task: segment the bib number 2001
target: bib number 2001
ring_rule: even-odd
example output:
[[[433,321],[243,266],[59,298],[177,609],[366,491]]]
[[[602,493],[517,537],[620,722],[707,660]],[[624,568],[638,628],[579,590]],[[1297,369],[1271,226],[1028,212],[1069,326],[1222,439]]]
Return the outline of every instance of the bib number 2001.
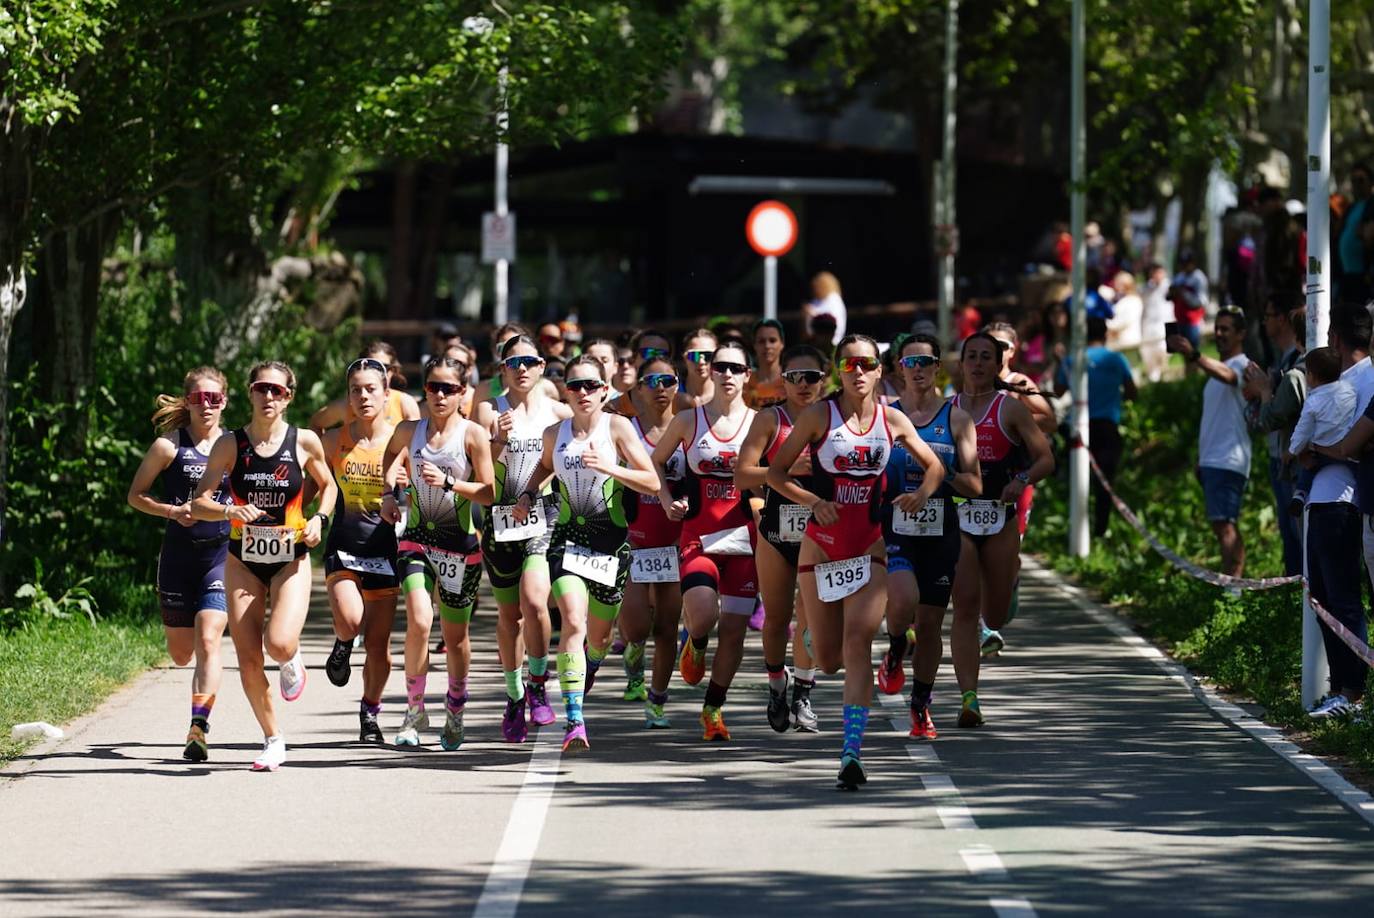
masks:
[[[246,525],[244,529],[241,553],[241,560],[250,563],[283,563],[293,559],[294,551],[295,531],[286,527],[258,526]]]

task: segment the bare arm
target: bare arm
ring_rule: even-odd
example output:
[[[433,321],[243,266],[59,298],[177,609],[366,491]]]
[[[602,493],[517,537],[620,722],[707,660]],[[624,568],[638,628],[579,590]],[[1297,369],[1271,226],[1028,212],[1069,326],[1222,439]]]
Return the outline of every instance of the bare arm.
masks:
[[[956,453],[958,470],[952,482],[953,489],[965,497],[976,498],[982,495],[982,484],[981,469],[976,447],[976,432],[971,416],[961,409],[954,407],[950,414]]]
[[[537,494],[553,473],[552,455],[556,443],[559,424],[553,424],[546,429],[543,436],[543,448],[539,464],[533,471],[526,488],[518,497],[511,516],[518,525],[526,522],[533,500],[531,495]]]
[[[205,471],[192,502],[192,512],[196,520],[213,521],[228,519],[246,523],[254,522],[264,512],[252,504],[227,506],[214,500],[212,494],[221,480],[233,467],[236,450],[236,442],[233,434],[223,434],[212,447]]]
[[[402,421],[394,430],[385,450],[383,459],[384,483],[387,489],[383,494],[380,514],[385,521],[394,524],[400,520],[400,510],[392,491],[400,482],[403,477],[408,481],[410,476],[405,474],[409,458],[409,444],[416,423],[412,421]]]
[[[610,423],[610,432],[613,443],[619,455],[628,465],[610,464],[603,468],[592,467],[594,471],[601,471],[641,494],[650,495],[658,494],[659,478],[654,466],[629,421],[617,415],[612,415]],[[602,457],[598,455],[594,457],[598,464],[605,464],[610,457]]]
[[[330,402],[315,412],[310,419],[309,428],[318,435],[331,428],[342,425],[346,420],[346,412],[347,402],[343,398]]]
[[[932,449],[920,438],[908,417],[897,409],[883,408],[887,413],[887,422],[896,442],[900,443],[924,469],[922,486],[916,491],[903,493],[896,498],[895,503],[909,513],[919,512],[942,483],[944,475],[944,466]]]
[[[1192,343],[1186,338],[1180,335],[1173,335],[1168,340],[1174,350],[1184,356],[1185,360],[1196,363],[1207,375],[1229,386],[1238,384],[1239,375],[1223,361],[1202,354],[1193,348]]]
[[[788,437],[781,446],[767,470],[766,479],[767,485],[788,500],[811,508],[815,519],[821,525],[832,525],[838,520],[838,510],[832,502],[822,500],[791,477],[790,468],[805,449],[824,435],[829,419],[829,404],[822,402],[808,407],[796,421]]]
[[[650,458],[658,478],[658,492],[661,504],[670,519],[680,520],[687,509],[686,500],[676,500],[672,495],[667,474],[667,463],[677,448],[684,443],[687,433],[687,423],[689,419],[694,420],[694,414],[677,414],[670,421],[668,426],[659,440]]]
[[[469,426],[465,434],[468,454],[472,469],[472,481],[455,483],[452,489],[474,503],[484,506],[490,506],[494,501],[494,467],[489,439],[486,431],[481,427]]]
[[[298,446],[305,457],[304,470],[316,484],[319,490],[319,512],[331,516],[336,503],[337,493],[337,485],[327,463],[323,445],[318,436],[312,431],[300,431],[298,435]],[[302,540],[307,546],[314,547],[320,542],[323,526],[320,516],[316,514],[311,516],[302,535]]]
[[[191,504],[176,505],[164,502],[152,496],[151,491],[159,475],[167,469],[176,456],[176,447],[168,437],[160,436],[152,443],[134,476],[127,495],[129,505],[140,512],[167,519],[174,519],[182,525],[189,526],[194,520]]]
[[[761,463],[764,452],[776,433],[777,427],[777,413],[771,410],[763,410],[756,413],[740,449],[735,468],[734,479],[736,485],[741,491],[758,489],[766,485],[767,471]]]
[[[1003,401],[1003,410],[1010,414],[1006,417],[1012,430],[1021,440],[1032,460],[1030,467],[1026,471],[1028,481],[1024,482],[1014,477],[1004,489],[1000,499],[1008,503],[1016,501],[1026,486],[1036,483],[1051,474],[1054,469],[1054,461],[1048,440],[1040,430],[1024,407],[1013,401]]]
[[[416,420],[420,419],[421,415],[420,407],[416,399],[408,393],[402,391],[398,393],[401,406],[403,419],[408,420]]]
[[[1334,459],[1359,459],[1374,441],[1374,420],[1366,415],[1360,417],[1347,435],[1337,444],[1330,446],[1313,445],[1312,449],[1316,452]]]

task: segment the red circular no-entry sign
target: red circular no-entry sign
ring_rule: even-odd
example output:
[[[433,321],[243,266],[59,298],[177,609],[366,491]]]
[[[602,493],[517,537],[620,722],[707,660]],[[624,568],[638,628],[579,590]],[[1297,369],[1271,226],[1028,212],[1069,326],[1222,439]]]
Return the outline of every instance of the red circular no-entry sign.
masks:
[[[746,221],[746,234],[751,247],[761,256],[780,256],[789,252],[797,240],[798,224],[795,215],[785,204],[775,200],[766,200],[756,205],[750,212]]]

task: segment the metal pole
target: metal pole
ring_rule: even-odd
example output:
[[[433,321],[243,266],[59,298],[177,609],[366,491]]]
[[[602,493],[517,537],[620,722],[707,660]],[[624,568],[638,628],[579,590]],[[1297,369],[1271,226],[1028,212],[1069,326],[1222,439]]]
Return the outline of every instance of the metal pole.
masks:
[[[1328,194],[1330,184],[1330,0],[1311,0],[1309,7],[1309,49],[1307,215],[1308,259],[1306,285],[1306,345],[1309,350],[1326,344],[1329,321],[1331,274]],[[1328,668],[1319,625],[1309,602],[1309,593],[1304,583],[1302,641],[1303,661],[1302,704],[1309,709],[1324,692],[1328,677]],[[1306,529],[1304,525],[1304,573],[1306,569]]]
[[[1071,370],[1070,387],[1072,394],[1071,427],[1075,435],[1070,452],[1070,507],[1069,550],[1074,556],[1087,556],[1089,549],[1088,503],[1089,493],[1087,374],[1085,351],[1086,327],[1085,302],[1085,184],[1084,58],[1085,29],[1083,0],[1074,0],[1072,9],[1071,118],[1071,229],[1073,243],[1071,327]]]
[[[936,227],[953,227],[956,222],[955,197],[955,146],[957,69],[958,0],[948,0],[947,5],[944,75],[942,157],[936,176]],[[938,336],[943,348],[950,348],[953,342],[950,337],[955,296],[955,261],[953,252],[948,248],[940,256],[938,266]]]
[[[764,257],[764,316],[768,319],[777,319],[777,256],[770,256]]]
[[[495,210],[497,215],[503,217],[508,214],[507,185],[509,151],[504,139],[508,126],[507,93],[507,68],[502,66],[498,79],[498,110],[497,119],[498,137],[495,152]],[[498,327],[509,320],[509,262],[502,258],[495,263],[494,280],[494,303],[493,322]]]

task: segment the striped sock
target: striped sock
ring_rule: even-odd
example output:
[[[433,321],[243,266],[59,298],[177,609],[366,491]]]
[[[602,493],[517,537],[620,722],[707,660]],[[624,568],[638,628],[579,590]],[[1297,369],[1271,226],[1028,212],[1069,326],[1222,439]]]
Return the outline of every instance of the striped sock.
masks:
[[[586,676],[586,659],[584,654],[580,652],[558,653],[557,662],[560,688],[563,695],[566,716],[569,723],[581,722],[583,718],[582,706]]]
[[[427,682],[427,672],[415,676],[405,675],[407,702],[408,707],[423,710],[425,705],[425,697]]]
[[[514,701],[519,701],[524,698],[525,692],[520,670],[517,666],[517,669],[512,671],[503,671],[508,698]]]
[[[843,705],[844,732],[844,741],[841,756],[850,755],[857,757],[860,755],[863,737],[869,716],[869,708],[865,706],[847,704]]]
[[[652,689],[647,691],[648,701],[654,704],[663,705],[667,703],[669,699],[669,694],[667,690],[660,694]]]
[[[191,723],[208,732],[208,722],[216,698],[216,694],[192,693]]]
[[[468,700],[467,681],[467,676],[459,677],[450,673],[448,677],[448,690],[446,694],[446,703],[447,711],[457,715],[463,711]]]

